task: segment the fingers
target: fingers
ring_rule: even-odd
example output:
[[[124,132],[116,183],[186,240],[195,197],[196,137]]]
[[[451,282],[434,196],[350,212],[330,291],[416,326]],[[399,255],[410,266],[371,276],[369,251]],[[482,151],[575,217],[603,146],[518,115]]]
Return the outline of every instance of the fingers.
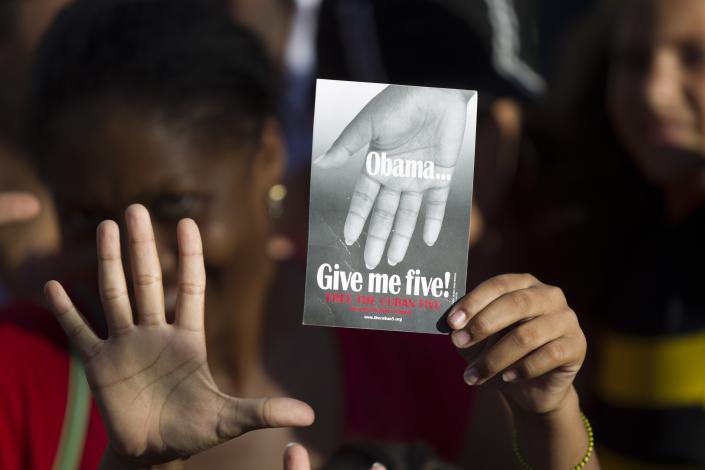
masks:
[[[493,301],[506,293],[540,284],[538,280],[530,274],[504,274],[489,279],[479,285],[457,303],[448,317],[448,322],[450,327],[455,330],[460,330],[466,327],[470,319],[483,309]]]
[[[185,328],[196,331],[203,331],[204,315],[204,308],[206,277],[200,232],[195,222],[190,219],[183,219],[177,226],[177,237],[179,249],[179,263],[178,294],[176,308],[176,324]]]
[[[368,232],[364,253],[364,258],[367,269],[373,269],[379,264],[392,228],[400,200],[400,193],[385,187],[380,190],[370,222]]]
[[[40,204],[38,199],[30,193],[20,192],[8,192],[0,192],[0,225],[24,221],[31,219],[39,214],[40,210]]]
[[[56,281],[50,281],[45,285],[44,290],[45,296],[54,315],[60,324],[73,346],[77,349],[84,359],[89,359],[95,356],[98,352],[102,342],[94,333],[77,310],[61,285]]]
[[[469,320],[464,328],[453,333],[452,338],[455,345],[460,348],[467,348],[493,335],[518,322],[525,321],[530,318],[554,312],[567,307],[562,291],[557,287],[540,284],[523,289],[516,290],[502,295],[493,301]]]
[[[452,335],[453,342],[466,357],[473,350],[482,349],[480,354],[467,357],[470,364],[465,373],[465,381],[471,385],[479,385],[501,373],[505,382],[537,377],[560,367],[565,368],[565,372],[574,375],[578,371],[585,353],[586,343],[575,313],[568,307],[565,297],[559,288],[543,284],[530,274],[509,274],[495,277],[481,284],[459,302],[449,316],[448,323],[455,330]]]
[[[307,404],[301,401],[289,398],[277,398],[243,399],[228,397],[219,417],[218,432],[225,440],[234,438],[247,432],[259,429],[285,427],[301,427],[310,426],[313,422],[315,417],[313,409]]]
[[[437,240],[441,230],[446,204],[449,193],[449,186],[431,189],[426,192],[426,216],[423,235],[424,242],[429,246],[433,246]]]
[[[291,442],[286,448],[284,453],[283,464],[284,470],[311,470],[310,459],[307,450],[302,445]]]
[[[121,256],[119,229],[115,221],[104,221],[98,226],[97,233],[99,291],[110,335],[120,334],[131,330],[134,325]]]
[[[153,231],[148,211],[143,205],[133,204],[126,211],[126,219],[130,251],[130,257],[137,312],[138,324],[153,325],[165,323],[164,304],[164,296],[162,282],[161,268],[157,252]]]
[[[471,385],[479,385],[492,378],[533,352],[539,349],[546,344],[564,336],[570,330],[571,316],[565,313],[544,315],[522,324],[510,331],[495,344],[482,353],[476,361],[470,365],[465,374],[466,381]],[[502,376],[507,381],[513,381],[516,377],[514,369],[510,369]],[[563,364],[555,363],[554,368]]]
[[[314,159],[313,163],[321,168],[333,168],[341,166],[350,159],[351,156],[368,144],[372,138],[372,126],[369,112],[367,106],[349,123],[338,138],[326,153]]]
[[[415,192],[405,192],[401,196],[394,226],[394,230],[388,251],[387,257],[389,265],[394,266],[403,260],[407,251],[411,238],[413,234],[421,205],[423,197],[421,193]]]
[[[580,341],[576,342],[575,338],[569,337],[565,337],[559,338],[545,344],[528,356],[509,368],[504,372],[502,377],[505,382],[511,382],[539,377],[559,368],[567,368],[566,373],[577,373],[582,363],[585,344],[584,336],[580,336]]]
[[[381,184],[374,180],[364,173],[360,173],[351,200],[350,206],[344,227],[344,236],[346,245],[352,245],[359,237],[363,229],[364,225],[377,197]]]

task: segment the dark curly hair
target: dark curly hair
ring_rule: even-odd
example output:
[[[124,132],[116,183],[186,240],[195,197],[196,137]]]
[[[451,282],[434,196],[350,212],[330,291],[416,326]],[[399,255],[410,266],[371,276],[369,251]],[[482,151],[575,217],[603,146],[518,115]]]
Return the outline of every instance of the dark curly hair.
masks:
[[[219,142],[257,143],[265,119],[274,113],[276,74],[263,47],[254,35],[234,22],[226,2],[214,0],[78,0],[60,13],[39,45],[31,76],[27,132],[29,148],[41,164],[52,141],[52,125],[68,110],[86,103],[106,102],[159,112],[168,122],[174,120],[188,134]]]

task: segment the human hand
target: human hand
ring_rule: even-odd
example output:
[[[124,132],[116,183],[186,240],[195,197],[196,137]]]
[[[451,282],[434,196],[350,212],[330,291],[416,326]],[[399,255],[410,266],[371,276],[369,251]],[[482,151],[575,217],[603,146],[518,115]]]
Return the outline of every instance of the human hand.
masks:
[[[567,304],[562,291],[558,288],[544,284],[529,274],[510,274],[494,277],[481,284],[457,303],[448,317],[448,323],[453,330],[452,341],[469,364],[464,376],[469,385],[481,385],[500,375],[495,382],[511,407],[525,412],[542,414],[560,409],[573,393],[573,381],[584,360],[586,352],[586,340],[574,312]]]
[[[8,191],[4,192],[0,192],[0,226],[13,223],[25,221],[34,218],[40,212],[40,205],[38,199],[29,193],[23,192],[15,192]]]
[[[423,241],[431,247],[436,243],[441,229],[451,180],[462,145],[466,122],[467,105],[472,93],[432,88],[421,88],[390,85],[371,100],[347,126],[328,151],[314,160],[314,164],[321,168],[333,168],[341,166],[360,150],[369,145],[368,152],[386,153],[387,159],[397,159],[403,162],[434,162],[434,178],[404,177],[387,175],[372,171],[365,165],[358,178],[351,200],[344,228],[345,243],[350,245],[357,241],[373,206],[364,253],[365,263],[369,270],[379,265],[393,227],[393,233],[387,254],[387,261],[392,266],[401,262],[404,258],[415,228],[418,215],[424,198],[426,207]]]
[[[190,219],[181,220],[177,227],[179,254],[179,290],[174,323],[166,323],[161,271],[149,215],[142,205],[132,205],[125,212],[136,307],[133,315],[122,265],[118,225],[112,221],[102,221],[97,230],[100,295],[109,332],[106,341],[97,337],[74,306],[62,286],[54,280],[46,284],[45,293],[54,314],[83,360],[88,381],[105,423],[113,452],[134,465],[156,464],[190,456],[249,431],[261,428],[310,425],[313,421],[313,410],[303,402],[286,398],[239,399],[222,393],[214,382],[207,363],[204,328],[205,271],[200,234],[196,224]]]
[[[286,447],[284,454],[284,470],[311,470],[310,462],[307,450],[301,444],[291,443]],[[370,468],[370,470],[384,470],[387,468],[383,465],[375,462]]]

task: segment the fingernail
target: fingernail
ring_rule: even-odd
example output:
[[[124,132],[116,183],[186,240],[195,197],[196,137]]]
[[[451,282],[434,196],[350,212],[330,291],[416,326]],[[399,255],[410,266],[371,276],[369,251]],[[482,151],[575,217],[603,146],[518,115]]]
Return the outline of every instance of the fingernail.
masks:
[[[375,266],[372,266],[366,263],[366,268],[369,270],[371,270],[375,268]]]
[[[502,380],[505,382],[512,382],[517,379],[518,375],[516,371],[511,369],[510,370],[506,370],[502,375]]]
[[[453,342],[457,347],[462,348],[468,345],[471,341],[471,335],[467,331],[463,330],[459,330],[452,333],[452,338]]]
[[[452,312],[448,318],[448,320],[451,326],[456,329],[462,328],[464,324],[468,317],[466,313],[462,310],[457,310]]]
[[[386,469],[386,467],[382,464],[378,462],[376,462],[372,464],[372,468],[381,469],[379,470]]]
[[[289,442],[286,447],[288,448],[292,447],[296,445],[298,445],[298,443],[293,441],[291,442]]]
[[[424,237],[424,242],[429,246],[434,246],[434,245],[437,241],[439,234],[434,234],[436,235],[432,238],[428,238]]]
[[[478,368],[472,367],[470,368],[465,370],[464,375],[464,381],[469,385],[475,385],[478,381],[479,377],[479,373],[477,369]]]
[[[316,164],[323,160],[327,154],[327,152],[324,152],[324,153],[315,158],[314,159],[312,162],[314,164]]]
[[[395,262],[390,258],[387,259],[389,265],[391,266],[395,266],[399,263],[397,262]]]
[[[346,237],[345,240],[346,245],[351,246],[354,242],[355,241]]]

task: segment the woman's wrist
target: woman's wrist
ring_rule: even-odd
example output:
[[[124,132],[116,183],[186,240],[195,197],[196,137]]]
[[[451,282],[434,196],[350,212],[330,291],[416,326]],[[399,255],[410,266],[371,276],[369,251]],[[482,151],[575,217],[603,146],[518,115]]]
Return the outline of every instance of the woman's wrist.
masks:
[[[509,403],[516,435],[515,443],[522,458],[533,468],[542,468],[564,470],[573,468],[583,460],[587,454],[590,446],[588,431],[580,410],[578,394],[572,386],[566,396],[557,407],[550,411],[539,413],[529,412]],[[597,459],[593,459],[585,468],[591,468]]]
[[[572,385],[562,400],[549,410],[541,412],[536,412],[528,411],[517,405],[510,400],[506,400],[515,424],[521,424],[533,427],[539,427],[545,429],[551,429],[557,427],[561,427],[572,420],[576,415],[580,415],[579,397],[575,389]]]

